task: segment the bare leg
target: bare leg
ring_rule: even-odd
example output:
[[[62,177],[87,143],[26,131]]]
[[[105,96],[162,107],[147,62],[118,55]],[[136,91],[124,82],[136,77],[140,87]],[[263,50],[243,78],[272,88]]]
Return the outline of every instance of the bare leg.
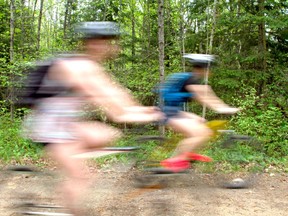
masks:
[[[104,146],[106,146],[112,143],[116,140],[120,138],[122,136],[122,132],[119,130],[115,128],[108,126],[105,124],[98,122],[95,122],[91,123],[81,123],[76,126],[77,133],[82,143],[82,151],[85,151],[90,150],[96,148],[100,148]]]
[[[207,142],[212,134],[212,131],[208,128],[200,117],[198,118],[186,118],[190,115],[185,115],[185,113],[178,118],[172,118],[168,121],[168,125],[176,131],[183,134],[183,135],[188,137],[179,142],[179,143],[175,151],[175,156],[182,154],[182,153],[196,151],[203,144]]]
[[[81,210],[78,207],[79,198],[85,187],[88,176],[84,168],[84,163],[82,160],[73,158],[70,156],[77,153],[81,148],[81,143],[72,142],[70,143],[59,143],[51,144],[47,146],[47,150],[51,158],[57,162],[59,167],[67,178],[59,187],[61,193],[64,200],[64,204],[72,213],[76,215]]]
[[[67,178],[67,179],[60,187],[61,192],[62,190],[65,205],[71,210],[73,214],[78,215],[83,215],[83,214],[79,205],[79,201],[83,194],[89,186],[91,181],[86,171],[84,161],[80,159],[73,158],[72,156],[86,151],[92,148],[102,147],[120,136],[119,131],[113,128],[109,127],[104,124],[98,122],[93,124],[83,123],[76,126],[75,127],[78,133],[77,134],[79,139],[74,141],[65,141],[48,145],[47,148],[48,153],[50,153],[51,158],[57,162]]]

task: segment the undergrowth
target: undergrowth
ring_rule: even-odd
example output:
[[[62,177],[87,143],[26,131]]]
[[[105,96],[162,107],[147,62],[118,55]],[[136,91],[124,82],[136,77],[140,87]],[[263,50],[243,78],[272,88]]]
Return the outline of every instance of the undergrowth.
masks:
[[[200,153],[204,154],[213,158],[213,163],[197,163],[192,165],[196,168],[206,172],[230,172],[247,170],[252,171],[263,171],[269,167],[273,167],[280,171],[288,172],[288,157],[275,157],[268,155],[262,142],[237,142],[223,148],[223,137],[219,137],[211,141]],[[140,162],[147,161],[156,161],[157,165],[162,160],[171,156],[172,153],[177,144],[182,138],[179,134],[176,134],[166,129],[166,141],[139,141],[138,137],[152,135],[156,136],[159,134],[157,129],[148,128],[146,131],[140,134],[136,134],[133,132],[129,132],[115,143],[116,146],[136,146],[140,149],[132,153],[111,155],[100,158],[96,160],[97,164],[103,165],[107,165],[115,163],[127,163],[131,160]],[[42,147],[38,146],[27,140],[21,137],[21,126],[22,120],[16,118],[12,122],[8,116],[3,115],[0,119],[0,157],[2,163],[11,163],[24,164],[28,162],[41,166],[42,151]]]
[[[9,116],[2,115],[0,118],[0,158],[2,163],[18,163],[22,164],[28,161],[37,163],[37,161],[41,156],[41,150],[40,146],[33,144],[30,140],[24,139],[21,135],[21,127],[22,121],[20,118],[16,118],[13,120],[10,119]]]

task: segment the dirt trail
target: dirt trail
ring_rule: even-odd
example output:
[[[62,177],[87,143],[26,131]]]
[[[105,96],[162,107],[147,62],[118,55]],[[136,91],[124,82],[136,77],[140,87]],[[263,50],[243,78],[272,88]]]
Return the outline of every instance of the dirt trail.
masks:
[[[200,216],[229,216],[233,215],[238,216],[288,216],[288,174],[277,174],[273,175],[265,174],[261,174],[257,179],[257,184],[250,188],[244,189],[225,189],[217,187],[216,180],[220,177],[212,174],[199,174],[192,173],[168,178],[167,187],[163,188],[145,189],[135,188],[133,178],[135,172],[121,172],[103,170],[99,171],[93,171],[92,175],[95,177],[95,182],[84,199],[84,204],[87,209],[87,216],[149,216]],[[50,175],[46,173],[43,175],[35,175],[21,174],[17,173],[8,176],[3,174],[0,177],[0,190],[1,194],[0,205],[0,216],[4,216],[17,215],[12,212],[10,207],[18,203],[19,194],[32,193],[34,198],[39,202],[44,203],[55,202],[52,198],[54,185],[61,180],[60,176],[56,174]]]

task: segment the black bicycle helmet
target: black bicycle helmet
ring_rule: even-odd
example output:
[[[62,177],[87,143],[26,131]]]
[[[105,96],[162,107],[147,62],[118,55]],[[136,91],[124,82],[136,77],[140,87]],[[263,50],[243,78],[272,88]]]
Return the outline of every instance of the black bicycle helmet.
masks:
[[[214,55],[202,54],[186,54],[182,57],[186,59],[195,67],[197,67],[206,68],[212,65],[215,61],[215,57]]]
[[[106,21],[98,21],[94,22],[83,22],[78,24],[75,29],[75,32],[78,33],[82,34],[82,37],[85,38],[115,38],[119,36],[120,36],[120,29],[118,24],[114,22]]]

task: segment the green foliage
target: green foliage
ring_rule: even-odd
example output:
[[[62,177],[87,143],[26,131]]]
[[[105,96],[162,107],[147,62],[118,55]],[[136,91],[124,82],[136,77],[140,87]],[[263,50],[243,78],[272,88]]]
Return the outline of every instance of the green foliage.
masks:
[[[125,136],[118,140],[117,141],[114,145],[120,147],[124,146],[125,147],[130,146],[135,147],[139,147],[139,150],[136,151],[131,153],[123,154],[110,155],[102,157],[95,159],[99,164],[103,165],[112,164],[110,163],[121,162],[128,163],[132,160],[137,163],[141,164],[145,161],[154,161],[159,160],[159,158],[157,154],[160,153],[159,148],[159,142],[157,141],[140,141],[138,140],[139,136],[134,134],[130,134],[128,132]],[[149,130],[147,135],[151,135],[156,132],[157,134],[157,131],[153,131]],[[163,157],[167,157],[167,151],[166,149],[166,154],[162,154],[161,156]],[[145,133],[141,135],[141,136],[146,134]],[[154,153],[157,152],[156,154]]]
[[[261,150],[267,157],[277,158],[279,159],[288,154],[287,138],[287,131],[288,127],[287,120],[287,81],[285,78],[287,73],[287,69],[280,69],[283,67],[276,67],[260,76],[261,72],[254,70],[232,70],[221,68],[215,70],[210,80],[213,87],[218,95],[221,95],[225,102],[241,108],[241,112],[232,118],[232,126],[237,132],[237,133],[250,135],[256,138],[262,143]],[[250,152],[251,156],[256,152]]]
[[[40,146],[37,146],[29,141],[22,138],[21,135],[21,119],[15,119],[12,122],[7,115],[2,114],[0,120],[0,157],[1,161],[8,162],[15,161],[13,162],[22,163],[26,160],[32,160],[36,161],[41,155],[40,153],[41,149]]]
[[[205,53],[211,48],[219,60],[209,81],[216,93],[228,104],[241,107],[243,111],[232,118],[232,124],[237,132],[257,137],[261,141],[265,156],[280,158],[288,154],[287,149],[287,106],[287,64],[288,54],[287,28],[288,22],[286,1],[264,1],[264,10],[260,8],[258,4],[251,4],[251,1],[218,1],[216,7],[216,28],[212,36],[214,1],[165,1],[165,75],[182,70],[182,52]],[[40,49],[37,50],[39,11],[39,0],[36,6],[31,0],[28,5],[21,1],[16,1],[14,15],[15,20],[14,37],[14,46],[10,47],[10,9],[8,1],[0,0],[0,111],[3,116],[1,120],[1,136],[5,137],[1,143],[1,151],[5,160],[14,154],[25,155],[30,151],[33,158],[36,151],[29,143],[18,136],[21,119],[16,119],[11,123],[6,115],[10,112],[18,85],[18,80],[25,76],[25,70],[27,63],[55,53],[73,50],[79,45],[73,32],[73,25],[80,21],[110,20],[120,22],[125,33],[121,39],[121,43],[123,50],[118,60],[109,62],[107,66],[115,78],[128,88],[137,99],[145,105],[155,105],[158,97],[153,93],[153,89],[159,82],[157,5],[157,1],[129,1],[125,0],[97,1],[88,0],[84,1],[74,1],[69,5],[64,1],[44,1],[44,8],[40,36]],[[253,161],[256,151],[240,144],[237,150],[242,151],[245,156],[245,161]],[[215,146],[213,154],[224,161],[231,156],[223,152]],[[170,153],[160,148],[153,153],[155,158],[161,158]],[[202,108],[195,104],[188,106],[189,111],[201,114]],[[265,21],[265,40],[260,41],[260,25]],[[119,142],[124,145],[135,144],[132,136]],[[206,118],[211,119],[220,117],[209,110]],[[20,116],[28,110],[15,109],[15,116]],[[265,56],[267,67],[259,63],[260,56]],[[155,142],[147,145],[147,153],[156,147]],[[15,143],[14,150],[3,142]],[[10,48],[14,50],[14,58],[10,59]],[[64,23],[67,24],[67,30],[63,31]],[[213,37],[212,47],[208,45]],[[262,52],[260,46],[267,47]]]
[[[4,24],[0,25],[0,57],[1,61],[6,61],[9,55],[7,55],[9,52],[9,38],[10,34],[9,29],[9,25],[2,25]],[[9,23],[9,7],[6,1],[1,0],[0,3],[0,22],[3,23]]]
[[[284,116],[279,108],[271,105],[264,109],[265,105],[265,100],[261,100],[259,96],[256,95],[256,90],[252,88],[246,89],[247,93],[245,99],[238,102],[242,110],[233,120],[234,127],[241,133],[250,135],[260,140],[263,144],[263,150],[267,156],[274,157],[282,157],[288,154],[288,149],[287,134],[288,126],[287,121],[283,121]]]
[[[8,111],[10,106],[16,102],[17,100],[17,95],[19,90],[21,86],[21,80],[26,76],[25,71],[26,73],[30,67],[31,69],[31,63],[23,61],[21,62],[16,62],[12,64],[5,64],[0,72],[0,78],[1,88],[0,95],[1,111],[3,112],[4,110]]]
[[[206,151],[208,155],[211,155],[213,159],[213,163],[209,165],[212,166],[219,171],[233,171],[231,170],[238,171],[263,171],[264,167],[267,167],[267,158],[264,153],[260,151],[256,151],[255,146],[256,144],[252,142],[237,142],[229,143],[228,149],[223,146],[223,138],[218,140],[218,142],[212,143],[208,151]]]

